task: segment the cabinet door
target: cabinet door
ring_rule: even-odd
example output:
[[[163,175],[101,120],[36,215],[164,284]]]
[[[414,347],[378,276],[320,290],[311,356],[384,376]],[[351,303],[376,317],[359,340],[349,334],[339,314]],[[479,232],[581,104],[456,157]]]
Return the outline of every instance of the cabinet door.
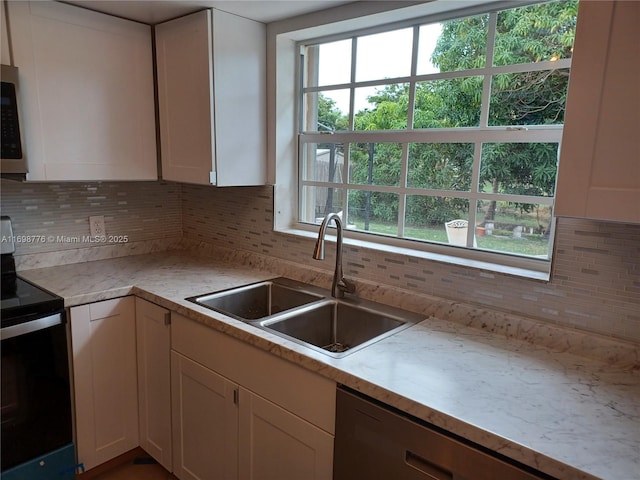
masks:
[[[640,3],[622,1],[580,2],[568,97],[555,208],[555,215],[640,223],[640,138],[639,134],[640,86]]]
[[[263,185],[266,181],[266,28],[264,24],[216,10],[205,10],[155,26],[162,168],[163,179],[198,184],[212,184],[220,186]]]
[[[20,72],[24,135],[29,163],[27,180],[157,180],[157,169],[151,33],[149,26],[57,2],[9,2],[9,21],[14,61]]]
[[[107,461],[138,446],[138,403],[137,392],[135,310],[133,297],[126,297],[70,308],[73,351],[73,360],[78,461],[88,469]]]
[[[297,480],[301,479],[316,480],[331,480],[333,470],[333,436],[250,391],[240,388],[240,471],[239,479],[244,480]]]
[[[170,311],[140,298],[135,298],[136,316],[138,385],[138,403],[140,446],[170,472],[172,470],[171,427],[170,357]]]
[[[327,432],[333,435],[335,424],[335,411],[336,383],[289,361],[205,325],[172,311],[172,349],[183,354],[225,377],[292,413]]]
[[[213,119],[213,84],[211,61],[212,50],[211,16],[209,11],[205,10],[175,20],[157,25],[155,30],[156,40],[157,74],[162,166],[163,179],[190,183],[209,184],[214,152]]]
[[[215,110],[216,186],[262,185],[266,184],[266,28],[264,24],[218,10],[213,10],[214,81],[215,91]]]
[[[6,65],[11,65],[11,57],[9,47],[9,41],[7,24],[5,12],[5,1],[0,1],[0,63]]]
[[[171,357],[172,386],[173,470],[175,475],[182,480],[237,479],[238,447],[238,410],[235,401],[237,397],[237,386],[221,376],[184,356],[172,351]]]

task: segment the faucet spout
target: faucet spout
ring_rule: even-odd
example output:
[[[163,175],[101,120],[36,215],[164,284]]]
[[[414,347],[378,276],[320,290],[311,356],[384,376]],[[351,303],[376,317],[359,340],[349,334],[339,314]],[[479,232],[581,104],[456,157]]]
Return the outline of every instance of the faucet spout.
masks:
[[[324,219],[320,227],[318,237],[313,254],[313,258],[317,260],[324,260],[325,256],[324,250],[326,230],[332,219],[335,223],[337,232],[336,251],[336,262],[332,285],[332,296],[336,298],[343,298],[345,292],[350,293],[355,293],[355,284],[344,278],[342,264],[343,225],[340,216],[335,213],[330,213]]]

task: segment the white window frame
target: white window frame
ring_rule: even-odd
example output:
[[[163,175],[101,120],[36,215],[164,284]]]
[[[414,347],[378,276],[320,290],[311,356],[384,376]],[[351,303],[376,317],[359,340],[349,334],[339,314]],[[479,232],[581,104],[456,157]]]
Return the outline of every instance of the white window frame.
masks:
[[[455,18],[525,5],[521,2],[456,2],[456,6],[463,7],[453,14],[447,10],[452,3],[444,1],[436,1],[431,3],[388,11],[389,6],[363,5],[359,10],[357,4],[348,8],[341,7],[319,14],[302,17],[293,21],[279,22],[268,26],[268,62],[275,67],[270,72],[268,86],[273,100],[270,105],[269,140],[269,179],[274,185],[274,231],[312,238],[317,234],[317,225],[299,222],[298,190],[299,186],[298,157],[300,143],[326,143],[326,134],[306,132],[298,138],[298,111],[301,86],[297,80],[300,69],[299,49],[302,42],[328,41]],[[352,231],[345,233],[345,243],[388,252],[430,259],[533,278],[548,280],[552,261],[493,252],[474,250]],[[562,126],[531,126],[525,131],[503,127],[488,127],[484,117],[480,126],[470,129],[448,129],[369,132],[335,132],[330,140],[337,143],[366,142],[369,135],[377,140],[402,143],[421,142],[516,142],[520,141],[561,143]],[[533,70],[517,65],[498,67],[487,67],[471,71],[464,71],[464,75],[491,75]],[[378,83],[413,82],[460,76],[460,72],[447,72],[382,81]],[[554,198],[510,195],[500,194],[498,200],[552,205]],[[454,191],[450,195],[460,198],[468,198],[471,206],[478,200],[490,200],[495,198],[493,194]],[[534,69],[570,68],[570,59],[537,63]],[[484,83],[483,102],[487,101],[490,91],[489,81]],[[475,225],[475,208],[469,208],[469,225]],[[354,81],[331,88],[356,88]],[[472,245],[474,230],[469,228],[467,245]],[[402,186],[397,191],[403,196],[412,190]],[[554,222],[552,218],[552,234],[549,241],[553,242]],[[342,184],[334,184],[335,188],[347,188]],[[370,189],[369,185],[359,185],[355,187]],[[476,147],[476,157],[481,153]],[[327,89],[319,86],[316,91]],[[351,108],[351,123],[354,114]],[[420,193],[429,193],[420,188]],[[406,165],[406,151],[403,160]]]

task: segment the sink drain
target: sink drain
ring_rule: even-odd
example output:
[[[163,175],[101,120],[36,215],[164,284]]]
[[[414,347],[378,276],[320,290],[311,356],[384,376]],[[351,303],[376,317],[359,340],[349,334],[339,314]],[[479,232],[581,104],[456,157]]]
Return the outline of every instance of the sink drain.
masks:
[[[323,346],[322,348],[329,351],[329,352],[338,353],[344,352],[350,349],[351,347],[347,345],[344,345],[338,342],[334,342],[334,343],[327,345]]]

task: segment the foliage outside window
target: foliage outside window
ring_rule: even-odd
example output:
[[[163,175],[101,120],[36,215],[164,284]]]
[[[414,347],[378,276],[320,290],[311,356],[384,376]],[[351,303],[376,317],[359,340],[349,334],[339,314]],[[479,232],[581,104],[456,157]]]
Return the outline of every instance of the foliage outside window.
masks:
[[[553,222],[553,201],[577,11],[577,1],[557,1],[400,28],[301,44],[301,133],[299,137],[299,221],[315,225],[329,212],[342,212],[344,224],[354,231],[421,242],[451,244],[468,248],[550,259]],[[447,231],[446,222],[465,220],[467,228]]]

